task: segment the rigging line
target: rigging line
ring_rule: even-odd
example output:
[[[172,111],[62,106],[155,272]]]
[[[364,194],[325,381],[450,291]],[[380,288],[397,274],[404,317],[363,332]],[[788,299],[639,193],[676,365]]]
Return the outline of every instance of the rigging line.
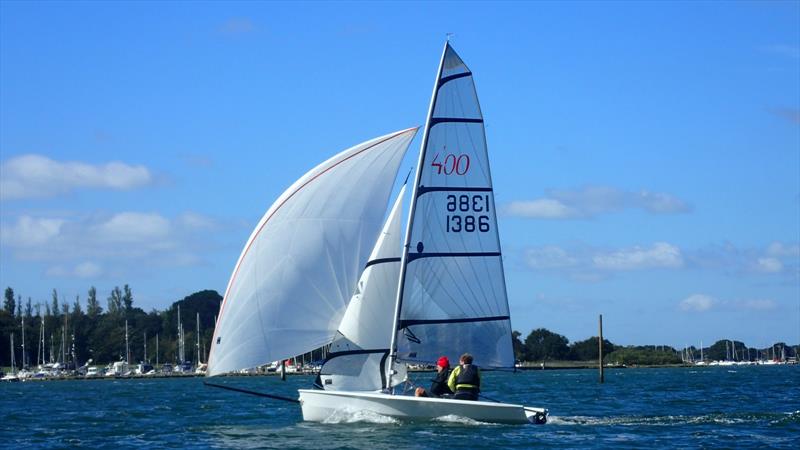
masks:
[[[213,387],[226,390],[243,393],[276,400],[280,400],[288,402],[295,403],[299,404],[301,401],[294,399],[277,395],[264,393],[253,391],[243,389],[239,388],[206,382],[202,382],[206,386]]]

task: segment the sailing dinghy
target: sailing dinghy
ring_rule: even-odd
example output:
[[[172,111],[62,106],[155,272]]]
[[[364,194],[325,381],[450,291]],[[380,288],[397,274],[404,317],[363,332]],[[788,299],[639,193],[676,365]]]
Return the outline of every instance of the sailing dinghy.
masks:
[[[298,390],[304,421],[324,421],[340,411],[367,411],[400,419],[422,420],[454,415],[485,422],[506,423],[545,423],[548,410],[515,404],[410,396],[394,392],[406,379],[406,364],[433,364],[442,354],[455,361],[465,350],[474,355],[475,364],[485,369],[514,369],[510,319],[483,121],[471,71],[447,42],[444,49],[437,74],[412,187],[408,222],[402,230],[404,185],[385,222],[381,224],[400,163],[417,129],[402,130],[352,147],[311,170],[284,192],[268,210],[249,238],[230,279],[216,325],[207,373],[212,376],[284,359],[330,344],[330,351],[314,388]]]

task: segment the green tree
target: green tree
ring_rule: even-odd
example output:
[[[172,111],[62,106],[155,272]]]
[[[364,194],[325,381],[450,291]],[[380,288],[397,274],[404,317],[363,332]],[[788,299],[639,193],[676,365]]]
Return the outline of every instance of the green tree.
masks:
[[[79,295],[76,295],[76,298],[72,309],[74,314],[82,315],[82,310],[81,308]]]
[[[126,313],[130,313],[132,309],[133,299],[131,290],[128,284],[125,284],[123,290],[124,288],[124,293],[122,299]]]
[[[25,308],[25,315],[26,319],[28,319],[32,318],[32,304],[31,297],[28,297]]]
[[[670,347],[661,347],[661,351],[653,346],[629,346],[631,347],[618,348],[604,357],[604,362],[614,364],[637,365],[650,365],[681,364],[681,357]]]
[[[568,339],[562,335],[555,333],[543,328],[539,328],[532,331],[527,337],[525,341],[526,353],[529,361],[545,360],[550,359],[566,359],[569,353]]]
[[[51,313],[56,321],[57,322],[58,322],[59,316],[59,306],[57,290],[54,288],[52,291],[52,300],[50,309]]]
[[[93,319],[102,313],[102,308],[99,303],[97,299],[96,292],[96,288],[93,286],[91,286],[88,292],[87,305],[87,315]]]
[[[15,309],[16,304],[15,301],[15,296],[14,291],[11,287],[7,287],[5,291],[4,300],[4,308],[6,312],[13,316]]]
[[[570,359],[582,361],[597,360],[599,355],[598,337],[594,336],[585,340],[575,342],[570,345]],[[607,339],[603,339],[604,354],[608,354],[614,351],[616,346]]]
[[[518,331],[512,331],[512,342],[514,354],[517,361],[522,361],[526,360],[525,346],[521,340],[522,334]]]
[[[108,304],[108,313],[115,316],[120,315],[123,310],[122,297],[122,292],[117,285],[112,291],[110,295],[107,300]]]

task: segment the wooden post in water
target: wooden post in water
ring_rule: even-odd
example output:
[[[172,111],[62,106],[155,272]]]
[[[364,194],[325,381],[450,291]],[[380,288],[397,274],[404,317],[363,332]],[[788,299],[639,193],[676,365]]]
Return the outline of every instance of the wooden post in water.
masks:
[[[604,384],[604,379],[603,356],[603,332],[602,313],[599,316],[599,340],[598,338],[599,346],[599,382]]]

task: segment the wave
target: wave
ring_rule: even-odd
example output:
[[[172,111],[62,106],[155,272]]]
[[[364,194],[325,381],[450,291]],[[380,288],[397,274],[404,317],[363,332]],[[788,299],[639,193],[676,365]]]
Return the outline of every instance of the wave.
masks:
[[[359,423],[386,424],[395,424],[399,423],[399,420],[394,418],[376,413],[371,411],[363,410],[357,410],[344,408],[342,409],[338,409],[330,416],[321,423],[328,424]]]
[[[448,415],[437,417],[433,420],[440,422],[458,424],[472,426],[492,426],[498,424],[484,422],[461,416],[450,414],[452,415]]]
[[[576,425],[601,426],[664,426],[687,425],[702,425],[709,424],[724,425],[766,423],[775,425],[800,422],[800,411],[786,413],[740,413],[728,414],[716,413],[693,416],[683,415],[648,416],[609,416],[605,417],[585,416],[549,416],[548,424],[553,425],[572,426]]]

